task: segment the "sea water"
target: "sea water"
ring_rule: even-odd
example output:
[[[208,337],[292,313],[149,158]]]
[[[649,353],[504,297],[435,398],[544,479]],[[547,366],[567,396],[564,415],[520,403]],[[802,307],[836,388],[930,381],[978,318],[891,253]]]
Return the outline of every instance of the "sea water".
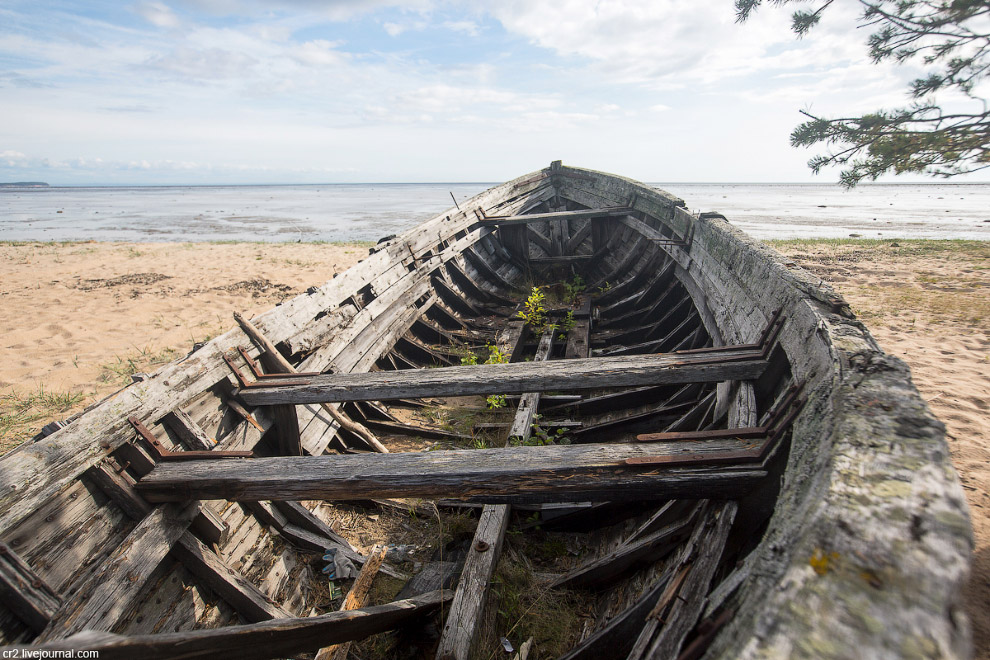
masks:
[[[439,183],[431,184],[328,184],[320,185],[0,188],[0,240],[197,241],[247,240],[284,242],[374,240],[409,229],[494,185],[486,183]],[[848,192],[833,184],[757,184],[657,183],[652,185],[682,199],[692,212],[720,212],[733,224],[759,239],[831,237],[897,238],[957,238],[990,240],[990,184],[927,183],[923,184],[864,184]]]

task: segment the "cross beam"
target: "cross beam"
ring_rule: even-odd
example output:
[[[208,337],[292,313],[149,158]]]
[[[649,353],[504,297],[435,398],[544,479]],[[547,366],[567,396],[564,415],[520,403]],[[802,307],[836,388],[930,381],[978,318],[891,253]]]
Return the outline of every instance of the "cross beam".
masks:
[[[397,497],[460,498],[486,503],[505,503],[737,497],[749,491],[765,474],[757,457],[759,441],[730,439],[698,442],[581,444],[572,446],[512,447],[483,450],[392,453],[388,454],[261,458],[237,460],[162,463],[138,482],[137,489],[150,502],[221,499],[245,501],[266,500],[347,500]]]
[[[475,226],[495,226],[518,225],[550,220],[569,220],[620,216],[626,216],[633,212],[633,208],[623,207],[606,207],[606,208],[526,214],[513,216],[483,216]]]
[[[589,358],[555,361],[449,367],[445,368],[380,372],[328,374],[273,384],[245,387],[238,392],[248,405],[276,405],[411,398],[576,390],[606,387],[621,387],[747,380],[759,377],[767,367],[767,362],[761,351],[750,348],[730,348],[714,352],[687,354],[660,354]]]

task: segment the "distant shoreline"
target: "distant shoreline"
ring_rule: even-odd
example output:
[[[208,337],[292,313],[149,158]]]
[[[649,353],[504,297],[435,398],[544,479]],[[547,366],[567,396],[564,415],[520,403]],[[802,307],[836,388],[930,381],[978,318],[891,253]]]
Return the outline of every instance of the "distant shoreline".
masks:
[[[45,182],[0,182],[0,188],[48,188],[52,186]]]

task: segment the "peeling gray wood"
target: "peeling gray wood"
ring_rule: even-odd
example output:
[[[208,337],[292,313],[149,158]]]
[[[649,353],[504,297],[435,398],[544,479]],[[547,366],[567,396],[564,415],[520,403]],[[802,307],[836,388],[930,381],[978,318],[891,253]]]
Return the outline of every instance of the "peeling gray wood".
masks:
[[[545,363],[527,363],[463,366],[423,370],[321,375],[296,383],[241,389],[240,396],[251,405],[268,405],[392,399],[415,397],[458,396],[477,394],[539,392],[550,390],[570,390],[606,386],[612,387],[719,381],[757,378],[768,364],[756,351],[740,350],[721,353],[715,360],[705,354],[625,356],[610,358],[588,358]]]
[[[728,447],[745,448],[738,444],[681,442],[528,447],[463,451],[408,452],[392,454],[261,458],[224,461],[187,461],[160,465],[136,485],[139,492],[151,502],[182,501],[193,499],[270,500],[322,499],[326,500],[369,499],[387,497],[467,498],[484,503],[576,501],[600,501],[614,499],[659,499],[739,496],[754,486],[765,473],[743,466],[704,467],[626,466],[624,460],[638,457],[716,454]]]
[[[122,544],[102,564],[87,584],[80,587],[73,597],[62,604],[38,639],[42,642],[61,639],[85,629],[98,630],[109,630],[127,613],[152,573],[174,544],[183,534],[199,510],[199,503],[185,506],[171,504],[156,508],[136,527]]]

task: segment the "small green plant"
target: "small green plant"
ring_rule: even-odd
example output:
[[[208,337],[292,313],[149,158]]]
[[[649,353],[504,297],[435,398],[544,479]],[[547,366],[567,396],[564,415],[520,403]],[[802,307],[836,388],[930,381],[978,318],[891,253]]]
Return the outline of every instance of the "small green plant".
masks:
[[[570,439],[565,436],[567,429],[559,428],[553,432],[540,426],[538,418],[531,426],[531,432],[528,438],[524,438],[516,437],[511,439],[511,444],[518,446],[545,446],[557,444],[560,445],[570,445]]]
[[[489,343],[487,347],[489,354],[485,364],[502,364],[507,363],[510,361],[508,356],[498,347]]]
[[[524,304],[524,309],[516,314],[537,331],[542,331],[545,327],[547,322],[545,302],[546,300],[545,293],[538,287],[533,287],[527,299]]]
[[[600,295],[606,293],[611,290],[612,286],[611,285],[607,280],[603,285],[598,287],[598,291]]]
[[[566,335],[576,326],[576,322],[573,311],[568,311],[564,320],[559,327],[561,333],[558,337],[559,341],[564,341],[566,339]]]
[[[507,404],[507,400],[505,395],[497,394],[486,396],[486,402],[489,409],[497,409],[505,407]]]
[[[504,353],[500,348],[492,344],[488,344],[489,355],[485,363],[490,365],[497,364],[509,363],[509,356]],[[488,409],[497,409],[505,407],[507,404],[506,396],[501,394],[493,394],[486,397],[486,401]]]
[[[581,275],[575,274],[571,282],[564,282],[564,301],[568,304],[574,304],[580,295],[585,289],[585,283]]]
[[[478,364],[477,356],[473,353],[469,353],[469,354],[461,357],[460,360],[461,365],[468,366],[473,366]]]

